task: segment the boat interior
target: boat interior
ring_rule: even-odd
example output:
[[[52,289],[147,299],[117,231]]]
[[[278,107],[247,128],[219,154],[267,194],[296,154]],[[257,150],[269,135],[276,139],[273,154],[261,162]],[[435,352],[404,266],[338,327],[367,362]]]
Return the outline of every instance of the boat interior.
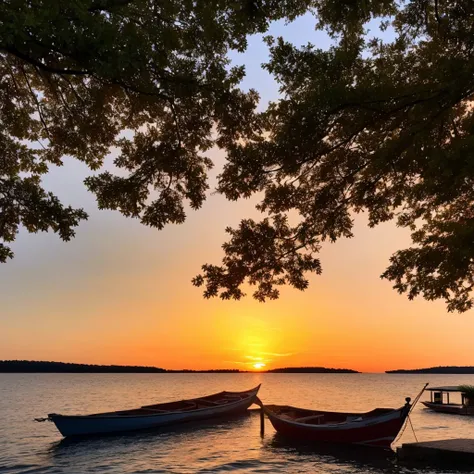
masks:
[[[220,406],[243,400],[250,397],[252,393],[246,392],[239,393],[233,392],[223,392],[200,398],[164,403],[143,406],[135,409],[107,412],[90,415],[91,417],[104,416],[145,416],[168,413],[190,411],[205,408]]]
[[[365,413],[351,413],[333,412],[319,411],[304,409],[289,406],[267,405],[265,407],[280,418],[285,420],[312,425],[326,424],[343,423],[366,420],[366,419],[379,416],[393,411],[393,408],[378,408]]]

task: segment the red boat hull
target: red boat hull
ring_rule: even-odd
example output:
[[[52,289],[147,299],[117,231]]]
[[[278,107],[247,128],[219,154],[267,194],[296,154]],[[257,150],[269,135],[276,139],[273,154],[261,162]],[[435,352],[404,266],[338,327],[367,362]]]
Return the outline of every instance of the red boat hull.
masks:
[[[315,425],[300,423],[282,418],[265,407],[265,411],[276,431],[284,436],[305,441],[350,444],[357,444],[385,448],[389,448],[404,425],[408,413],[408,409],[404,407],[381,415],[354,422]]]

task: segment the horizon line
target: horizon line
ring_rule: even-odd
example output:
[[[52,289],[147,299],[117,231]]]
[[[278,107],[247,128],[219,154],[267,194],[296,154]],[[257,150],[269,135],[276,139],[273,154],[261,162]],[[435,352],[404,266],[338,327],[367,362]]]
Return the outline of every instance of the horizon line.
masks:
[[[350,373],[361,373],[360,371],[348,368],[337,368],[321,366],[296,366],[278,367],[267,369],[258,369],[222,368],[193,369],[187,368],[173,369],[169,369],[161,367],[148,365],[133,365],[111,364],[97,364],[70,362],[20,359],[4,359],[0,361],[0,374],[2,371],[2,366],[21,365],[38,365],[42,364],[47,365],[70,366],[74,366],[86,368],[94,368],[105,369],[110,368],[123,369],[152,370],[162,373],[185,372],[222,372],[245,373],[263,373],[276,371],[297,370],[317,370]]]

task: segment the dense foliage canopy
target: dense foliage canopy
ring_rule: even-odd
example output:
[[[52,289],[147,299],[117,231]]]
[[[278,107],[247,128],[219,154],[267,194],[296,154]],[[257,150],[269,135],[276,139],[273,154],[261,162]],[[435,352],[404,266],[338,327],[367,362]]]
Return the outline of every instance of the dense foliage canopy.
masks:
[[[219,294],[225,298],[241,298],[244,279],[259,286],[253,295],[260,300],[278,297],[278,285],[288,283],[300,289],[307,288],[307,271],[321,272],[320,263],[316,255],[322,241],[352,236],[353,214],[362,211],[368,213],[370,226],[394,219],[398,225],[411,228],[413,247],[395,252],[383,277],[392,281],[399,292],[406,292],[410,299],[420,294],[429,299],[445,299],[449,310],[465,311],[473,306],[471,295],[474,283],[474,59],[474,1],[415,0],[402,2],[384,1],[328,1],[316,1],[320,27],[328,30],[334,38],[334,46],[326,51],[310,45],[299,49],[280,38],[268,40],[271,47],[271,59],[265,67],[280,81],[283,98],[261,115],[262,133],[244,143],[234,142],[228,149],[228,162],[220,179],[220,189],[230,200],[262,191],[265,195],[259,206],[269,216],[260,222],[245,219],[238,229],[229,229],[232,239],[224,246],[225,254],[222,267],[207,265],[195,280],[198,285],[205,284],[206,297]],[[364,26],[372,17],[381,17],[382,28],[390,28],[394,41],[368,40]],[[292,226],[288,221],[289,212],[299,216],[299,224]]]
[[[99,169],[113,145],[120,151],[114,165],[122,171],[118,177],[106,172],[88,179],[86,184],[96,195],[100,208],[119,209],[124,215],[139,218],[143,223],[159,228],[170,222],[179,223],[185,219],[183,200],[198,209],[205,198],[207,172],[213,163],[201,153],[217,143],[222,147],[238,139],[252,124],[257,93],[242,93],[237,87],[244,73],[243,68],[229,68],[228,49],[245,50],[248,34],[264,31],[272,19],[295,16],[307,7],[305,0],[264,0],[257,3],[222,0],[76,0],[4,0],[0,5],[0,262],[13,255],[6,243],[13,241],[21,224],[30,232],[52,230],[68,241],[74,234],[74,227],[87,216],[83,210],[64,206],[57,198],[42,188],[40,179],[51,164],[61,165],[66,156],[82,160],[93,169]],[[217,138],[211,133],[215,127]]]
[[[205,297],[241,298],[245,281],[256,286],[256,299],[278,298],[278,285],[289,284],[301,290],[308,286],[307,273],[322,271],[317,254],[322,242],[352,235],[354,213],[366,211],[371,226],[391,219],[411,230],[413,245],[394,254],[383,276],[411,298],[444,299],[450,311],[471,309],[474,280],[474,107],[474,3],[470,0],[361,0],[200,0],[156,2],[152,0],[78,0],[71,2],[36,0],[7,0],[0,5],[0,240],[13,241],[20,224],[32,231],[52,229],[68,240],[76,224],[87,216],[83,211],[66,207],[42,189],[40,179],[51,163],[59,165],[67,154],[98,170],[112,145],[120,150],[115,166],[124,170],[118,177],[106,172],[88,179],[86,185],[97,195],[99,207],[117,210],[158,228],[185,220],[183,200],[196,209],[202,205],[207,187],[206,175],[212,163],[202,154],[215,144],[226,150],[228,161],[219,181],[219,191],[232,200],[263,192],[259,208],[264,214],[262,221],[243,220],[238,229],[230,229],[222,265],[205,265],[193,283],[205,287]],[[328,51],[309,45],[299,49],[282,38],[267,38],[272,57],[265,67],[280,83],[282,97],[263,113],[256,114],[257,92],[242,93],[238,87],[245,71],[228,67],[228,49],[245,50],[247,35],[265,31],[272,19],[294,18],[308,9],[314,10],[319,28],[326,29],[335,41]],[[365,28],[368,21],[377,17],[394,40],[369,39]],[[10,249],[0,242],[0,261],[12,255]],[[289,215],[297,217],[297,225],[290,224]]]

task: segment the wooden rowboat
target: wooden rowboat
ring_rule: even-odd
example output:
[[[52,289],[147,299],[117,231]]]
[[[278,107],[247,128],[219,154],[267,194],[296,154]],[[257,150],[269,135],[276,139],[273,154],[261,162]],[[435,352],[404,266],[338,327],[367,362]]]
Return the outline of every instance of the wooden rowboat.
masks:
[[[63,436],[85,436],[156,428],[186,422],[235,415],[245,412],[255,401],[260,385],[250,390],[242,392],[221,392],[211,395],[198,398],[144,406],[135,409],[86,415],[71,415],[49,414],[47,418],[40,418],[35,421],[52,421]]]
[[[286,437],[312,442],[318,442],[352,444],[356,444],[375,447],[389,448],[404,426],[409,414],[421,395],[422,391],[411,405],[411,398],[406,398],[406,404],[398,409],[386,408],[378,408],[365,413],[356,413],[334,412],[304,409],[291,406],[273,405],[261,405],[264,412],[270,420],[276,431]]]

